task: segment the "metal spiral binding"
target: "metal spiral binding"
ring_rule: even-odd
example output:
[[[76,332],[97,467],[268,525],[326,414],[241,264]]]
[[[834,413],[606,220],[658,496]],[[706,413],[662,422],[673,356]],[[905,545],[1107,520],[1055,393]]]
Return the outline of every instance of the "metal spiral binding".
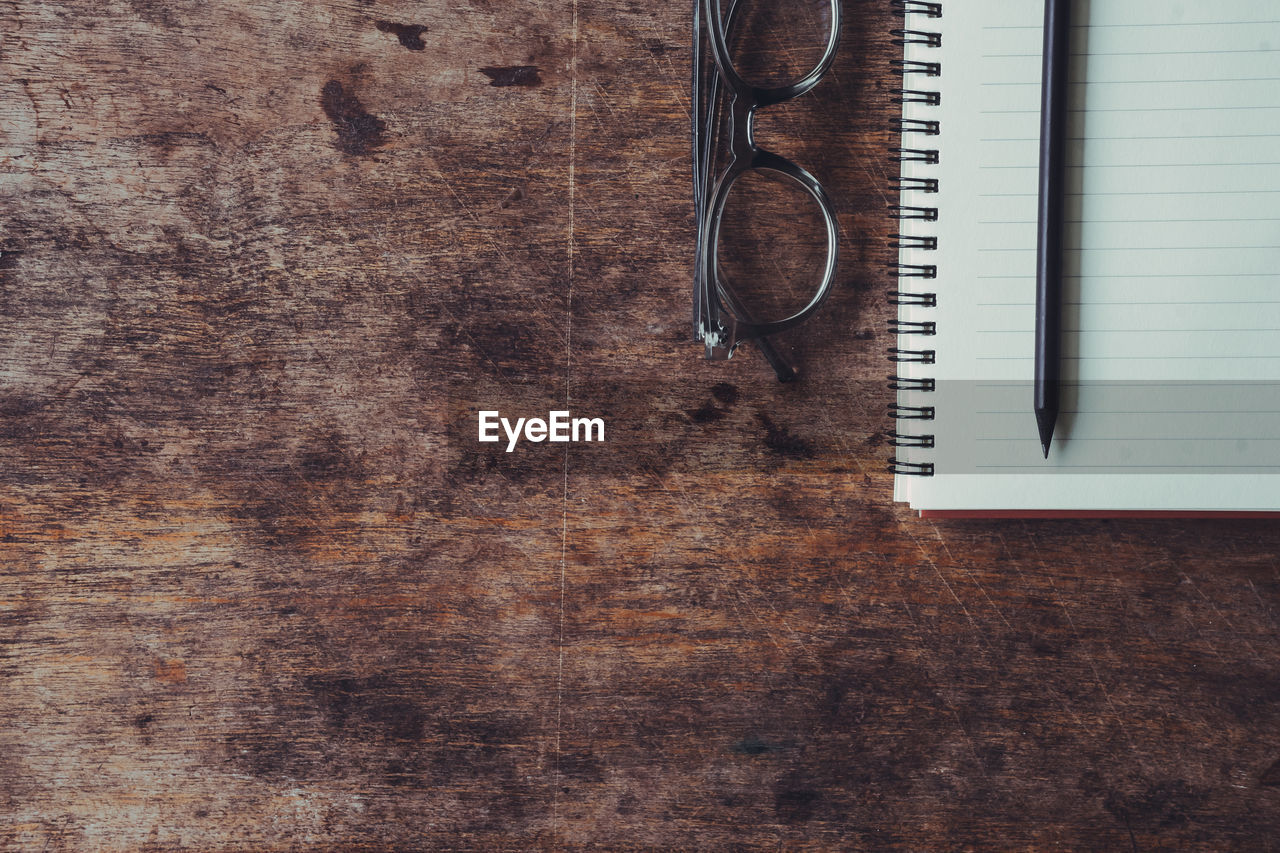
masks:
[[[888,208],[895,216],[898,220],[912,220],[937,221],[937,209],[910,206],[892,205]]]
[[[931,336],[936,334],[936,323],[932,321],[902,321],[895,318],[890,320],[890,332],[898,336],[911,334],[920,335]]]
[[[937,149],[918,149],[902,147],[891,147],[890,152],[898,162],[921,162],[935,166],[939,161],[939,153]]]
[[[896,191],[912,191],[933,194],[938,192],[939,186],[937,179],[899,176],[895,176],[891,180],[892,189]],[[936,131],[930,135],[938,135]]]
[[[935,293],[917,293],[891,289],[888,293],[888,300],[890,305],[906,305],[926,307],[936,307],[937,302]]]
[[[937,238],[930,236],[895,234],[890,245],[894,248],[899,248],[927,250],[935,250],[937,247]]]
[[[923,350],[914,350],[899,348],[892,348],[888,351],[890,352],[889,361],[896,363],[911,363],[934,364],[936,357],[936,351],[931,349]]]
[[[896,59],[891,61],[891,66],[901,75],[917,73],[930,77],[940,76],[941,70],[941,63],[927,62],[914,60]]]
[[[941,18],[943,3],[920,0],[890,0],[891,12],[904,21],[902,27],[891,30],[892,43],[901,49],[913,44],[928,49],[941,47],[941,32],[912,28],[916,20]],[[895,116],[889,130],[900,138],[900,144],[888,150],[894,162],[936,165],[939,161],[938,148],[917,147],[916,137],[937,137],[941,132],[939,121]],[[940,106],[940,92],[906,82],[935,78],[941,75],[941,63],[899,57],[889,63],[904,83],[891,91],[894,105]],[[936,324],[931,321],[906,321],[895,318],[889,321],[889,331],[900,344],[888,350],[888,360],[895,364],[935,364],[936,350],[901,345],[904,336],[928,337],[936,334]],[[935,435],[899,431],[908,428],[902,422],[935,420],[935,407],[903,405],[895,401],[887,409],[895,427],[889,434],[890,447],[928,449],[935,447]],[[939,209],[921,198],[920,202],[890,204],[888,213],[895,221],[936,222]],[[938,179],[899,175],[892,180],[891,188],[899,197],[937,194]],[[904,263],[897,257],[887,266],[896,279],[937,279],[937,266],[932,264]],[[890,245],[895,250],[931,251],[937,249],[937,236],[905,234],[895,228]],[[936,293],[902,289],[888,291],[889,304],[931,308],[937,305]],[[899,376],[895,373],[889,377],[889,386],[892,391],[931,392],[937,387],[933,378]],[[933,476],[934,463],[908,461],[895,455],[889,459],[889,469],[897,475]]]
[[[896,118],[891,129],[897,133],[919,133],[932,136],[940,135],[940,122],[916,119]]]
[[[922,378],[902,377],[895,375],[890,377],[890,388],[893,390],[900,390],[930,392],[935,390],[935,380],[932,378]]]
[[[888,264],[890,268],[896,270],[899,278],[914,278],[935,279],[937,276],[937,269],[935,265],[917,265],[895,263]]]
[[[902,17],[909,13],[921,13],[930,18],[940,18],[942,14],[942,4],[938,2],[924,2],[920,0],[891,0],[891,7],[895,15]]]

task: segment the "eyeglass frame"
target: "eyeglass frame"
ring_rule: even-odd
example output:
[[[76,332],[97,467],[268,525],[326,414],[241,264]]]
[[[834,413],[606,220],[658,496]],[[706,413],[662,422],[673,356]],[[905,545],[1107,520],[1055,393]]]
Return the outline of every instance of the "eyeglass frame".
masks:
[[[840,39],[841,21],[841,0],[830,0],[831,24],[824,53],[811,72],[793,84],[775,87],[757,87],[745,81],[733,66],[728,47],[727,30],[719,0],[694,0],[693,23],[693,101],[692,132],[695,211],[699,226],[695,253],[694,320],[695,340],[704,340],[707,358],[730,358],[742,341],[755,340],[781,381],[792,381],[797,374],[768,341],[768,337],[788,330],[807,320],[827,298],[834,282],[838,258],[838,227],[832,201],[815,177],[792,161],[754,144],[754,121],[756,110],[802,96],[817,85],[833,63]],[[771,322],[754,322],[737,296],[719,276],[718,250],[722,218],[731,188],[740,176],[752,170],[772,171],[796,181],[816,202],[823,216],[827,239],[827,251],[822,280],[808,304],[789,317]],[[710,178],[711,148],[719,113],[716,109],[722,83],[729,90],[728,117],[729,160],[714,186],[711,205],[707,205],[707,182]],[[716,73],[711,76],[703,112],[702,31],[700,9],[705,13]],[[733,0],[728,11],[728,25],[732,27],[741,0]],[[727,328],[721,315],[729,319]]]

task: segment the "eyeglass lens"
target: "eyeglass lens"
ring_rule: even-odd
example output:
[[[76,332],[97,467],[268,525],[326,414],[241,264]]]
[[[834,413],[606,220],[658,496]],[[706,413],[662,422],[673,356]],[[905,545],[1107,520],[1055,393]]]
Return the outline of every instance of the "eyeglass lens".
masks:
[[[774,322],[793,316],[807,305],[821,285],[827,257],[827,234],[821,209],[813,197],[793,179],[768,170],[756,169],[740,174],[730,190],[721,220],[719,238],[716,247],[720,284],[738,300],[738,307],[752,322]]]
[[[718,0],[726,30],[726,37],[733,66],[746,83],[763,88],[779,87],[798,82],[816,68],[823,56],[832,25],[830,0]]]

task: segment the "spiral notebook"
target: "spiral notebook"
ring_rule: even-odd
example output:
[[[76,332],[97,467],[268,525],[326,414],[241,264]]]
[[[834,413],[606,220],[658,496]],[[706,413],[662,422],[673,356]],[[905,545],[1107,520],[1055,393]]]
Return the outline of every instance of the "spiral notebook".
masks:
[[[1049,459],[1041,455],[1032,408],[1038,148],[1043,4],[994,0],[934,3],[894,1],[902,22],[894,37],[902,47],[897,192],[898,246],[892,425],[896,498],[929,515],[1015,514],[1248,513],[1280,511],[1280,5],[1273,0],[1237,0],[1220,4],[1149,0],[1076,2],[1073,11],[1064,314],[1062,410]]]

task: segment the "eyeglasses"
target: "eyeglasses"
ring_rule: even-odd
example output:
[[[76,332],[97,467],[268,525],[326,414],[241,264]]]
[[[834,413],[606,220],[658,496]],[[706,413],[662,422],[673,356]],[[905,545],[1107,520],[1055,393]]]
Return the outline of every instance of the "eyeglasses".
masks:
[[[799,97],[817,85],[833,63],[839,40],[842,0],[695,0],[693,22],[693,109],[692,127],[694,200],[697,223],[693,307],[695,339],[705,342],[707,358],[729,358],[743,341],[755,341],[781,381],[794,380],[796,372],[767,339],[807,320],[829,296],[838,259],[836,218],[830,198],[816,179],[794,162],[755,145],[754,120],[758,109]],[[704,67],[702,48],[704,18],[714,67]],[[712,187],[712,168],[721,159],[726,161]],[[717,140],[727,138],[728,148],[718,157]]]

